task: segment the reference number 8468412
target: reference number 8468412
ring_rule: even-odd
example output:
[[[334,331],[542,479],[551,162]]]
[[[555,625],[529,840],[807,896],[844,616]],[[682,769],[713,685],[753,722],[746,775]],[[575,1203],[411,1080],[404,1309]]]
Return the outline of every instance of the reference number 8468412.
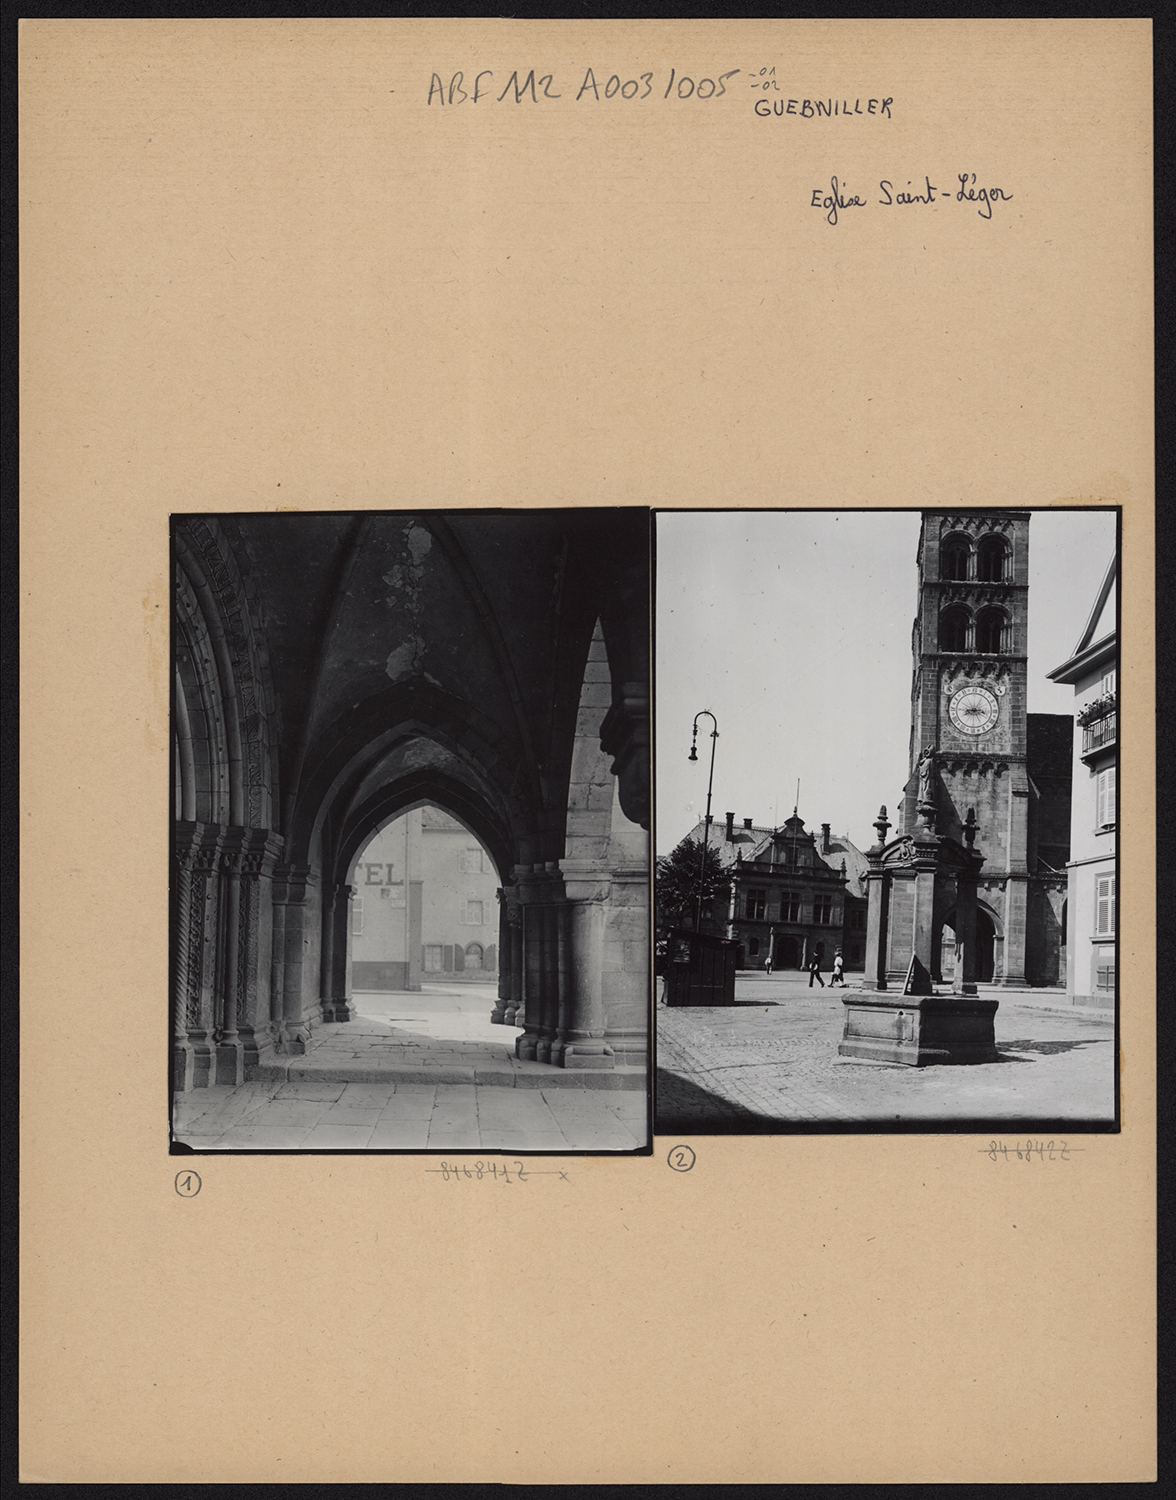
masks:
[[[522,1160],[514,1159],[512,1178],[511,1169],[504,1162],[477,1160],[471,1163],[453,1163],[442,1160],[437,1168],[425,1169],[431,1173],[441,1175],[444,1181],[457,1180],[500,1181],[508,1184],[514,1181],[525,1182],[536,1176],[557,1175],[567,1181],[567,1175],[563,1170],[547,1171],[538,1171],[526,1168]]]

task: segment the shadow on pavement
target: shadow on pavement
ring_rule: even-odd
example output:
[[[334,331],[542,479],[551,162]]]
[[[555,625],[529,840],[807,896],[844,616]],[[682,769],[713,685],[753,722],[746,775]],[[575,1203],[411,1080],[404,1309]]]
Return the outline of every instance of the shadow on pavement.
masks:
[[[1063,1053],[1079,1048],[1094,1045],[1110,1045],[1112,1038],[1084,1038],[1071,1041],[1063,1040],[1044,1041],[1024,1040],[1004,1041],[998,1044],[1000,1049],[1007,1049],[1014,1052],[1027,1052],[1048,1055]]]
[[[672,1131],[716,1133],[749,1133],[763,1130],[765,1123],[762,1118],[746,1108],[703,1089],[691,1081],[659,1068],[655,1099],[655,1132],[660,1133]]]

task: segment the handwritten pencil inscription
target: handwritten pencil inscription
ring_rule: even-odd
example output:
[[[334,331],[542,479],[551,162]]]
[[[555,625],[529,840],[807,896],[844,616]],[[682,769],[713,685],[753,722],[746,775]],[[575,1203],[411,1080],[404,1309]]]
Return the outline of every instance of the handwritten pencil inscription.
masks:
[[[981,219],[992,220],[994,205],[1011,201],[1014,195],[1002,187],[978,184],[976,173],[956,173],[957,186],[954,192],[931,183],[929,176],[925,174],[921,182],[909,178],[902,186],[889,179],[881,179],[877,185],[881,196],[875,199],[865,198],[858,192],[850,193],[848,185],[831,176],[829,190],[815,188],[811,190],[809,207],[821,209],[829,225],[836,225],[842,212],[847,209],[865,207],[873,202],[885,207],[927,206],[941,202],[977,205],[976,212]]]

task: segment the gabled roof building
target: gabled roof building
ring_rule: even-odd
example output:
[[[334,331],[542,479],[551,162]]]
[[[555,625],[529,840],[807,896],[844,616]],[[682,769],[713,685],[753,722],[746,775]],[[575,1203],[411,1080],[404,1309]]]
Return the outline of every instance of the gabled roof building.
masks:
[[[739,944],[738,968],[763,970],[770,960],[775,971],[805,969],[815,952],[827,972],[837,949],[842,949],[846,969],[861,969],[864,965],[866,900],[865,889],[866,856],[844,835],[832,835],[829,824],[822,824],[819,836],[808,831],[795,808],[792,816],[777,828],[755,824],[747,817],[737,827],[733,813],[726,813],[725,825],[712,825],[708,842],[731,877],[731,891],[726,911],[716,908],[704,916],[704,929],[735,940]],[[687,837],[701,843],[705,826],[701,820]]]

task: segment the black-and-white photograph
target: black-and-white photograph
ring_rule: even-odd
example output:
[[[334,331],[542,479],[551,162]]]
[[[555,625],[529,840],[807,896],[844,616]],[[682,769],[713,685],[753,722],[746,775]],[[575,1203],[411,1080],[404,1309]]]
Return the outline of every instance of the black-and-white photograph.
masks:
[[[656,518],[656,1128],[660,1134],[1038,1128],[1103,1130],[1116,1128],[1118,512],[1112,508],[944,508],[939,510],[658,512]]]
[[[172,1151],[642,1152],[650,1150],[650,517],[646,508],[553,510],[192,514],[173,517]]]

